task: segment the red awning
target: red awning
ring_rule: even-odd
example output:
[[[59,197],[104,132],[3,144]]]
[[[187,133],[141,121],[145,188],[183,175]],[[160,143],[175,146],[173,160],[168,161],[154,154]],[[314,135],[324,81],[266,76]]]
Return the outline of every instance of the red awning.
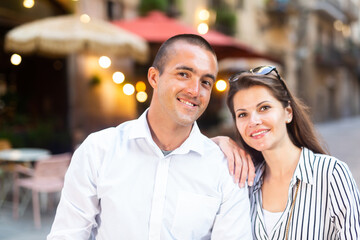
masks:
[[[142,37],[151,43],[161,43],[173,36],[178,34],[187,33],[198,34],[194,28],[187,26],[176,19],[167,17],[165,14],[159,11],[152,11],[146,16],[128,20],[113,21],[113,24],[138,35]],[[219,59],[227,58],[231,57],[236,58],[264,58],[275,62],[279,62],[279,60],[265,54],[259,52],[229,36],[213,30],[211,30],[206,34],[202,35],[213,47],[216,52]]]

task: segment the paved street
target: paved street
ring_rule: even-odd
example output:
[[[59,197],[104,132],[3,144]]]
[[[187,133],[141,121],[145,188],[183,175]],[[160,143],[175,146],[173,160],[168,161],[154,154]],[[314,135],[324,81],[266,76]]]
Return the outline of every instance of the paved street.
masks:
[[[360,116],[346,119],[339,121],[337,121],[316,125],[318,131],[325,141],[331,154],[341,160],[347,163],[356,181],[358,188],[360,185]]]
[[[359,159],[360,153],[360,115],[359,117],[346,119],[340,121],[336,121],[323,124],[316,125],[317,130],[327,143],[331,154],[347,163],[357,183],[357,186],[360,186],[360,163]],[[40,240],[45,239],[50,229],[53,219],[54,211],[42,213],[42,221],[43,227],[39,230],[34,228],[32,217],[31,204],[27,209],[24,215],[17,221],[12,219],[11,204],[8,203],[0,207],[0,240]]]

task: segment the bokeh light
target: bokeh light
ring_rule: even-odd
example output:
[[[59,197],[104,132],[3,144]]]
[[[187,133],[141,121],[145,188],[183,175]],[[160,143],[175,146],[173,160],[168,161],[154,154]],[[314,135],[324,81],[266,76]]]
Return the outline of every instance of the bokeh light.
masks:
[[[141,91],[137,93],[136,96],[137,101],[141,102],[145,102],[147,100],[147,96],[148,97],[146,92],[142,91]]]
[[[337,31],[341,31],[343,26],[343,24],[340,20],[336,20],[334,23],[334,27]]]
[[[226,90],[227,89],[227,85],[226,81],[225,81],[221,79],[219,80],[215,83],[215,88],[216,86],[217,91],[222,92]]]
[[[135,87],[131,84],[128,83],[123,86],[123,90],[124,94],[128,95],[132,95],[135,91]]]
[[[22,59],[22,57],[18,54],[12,54],[11,58],[10,59],[11,63],[14,65],[19,65],[21,63]]]
[[[200,23],[197,28],[198,33],[201,34],[206,34],[208,32],[209,28],[207,24],[205,23]]]
[[[117,71],[118,72],[115,72],[112,76],[113,81],[117,84],[119,84],[123,83],[125,79],[125,75],[121,72]]]
[[[23,6],[26,8],[32,8],[33,7],[35,3],[34,0],[24,0],[23,2]]]
[[[110,67],[111,63],[111,59],[109,57],[105,56],[101,56],[99,59],[99,64],[102,68],[106,68],[105,69]]]
[[[203,10],[200,10],[198,16],[201,21],[207,21],[209,19],[210,15],[209,11],[205,9],[201,9]]]
[[[146,85],[143,81],[139,81],[137,82],[135,87],[137,92],[144,92],[146,89]]]
[[[91,20],[90,16],[86,14],[82,14],[80,17],[80,21],[83,23],[89,23]]]

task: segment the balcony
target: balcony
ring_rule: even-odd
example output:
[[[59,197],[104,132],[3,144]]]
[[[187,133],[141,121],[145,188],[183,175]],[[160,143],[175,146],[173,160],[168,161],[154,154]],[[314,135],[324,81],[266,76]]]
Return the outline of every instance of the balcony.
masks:
[[[315,55],[315,63],[320,67],[331,68],[336,67],[343,64],[341,51],[337,48],[333,46],[326,46],[318,44],[318,47],[316,48]]]
[[[265,8],[268,13],[285,14],[290,12],[288,11],[293,11],[294,9],[292,2],[294,1],[290,0],[266,0],[265,3]]]
[[[337,0],[324,0],[320,1],[317,1],[314,6],[313,10],[314,10],[324,17],[327,18],[332,21],[339,20],[343,22],[344,23],[350,23],[357,20],[359,15],[357,6],[350,0],[339,1]]]
[[[346,45],[346,49],[343,51],[342,56],[342,60],[345,65],[353,69],[358,69],[360,66],[360,46],[349,40]]]
[[[298,9],[294,6],[294,0],[265,0],[265,2],[264,9],[271,23],[271,26],[282,26],[288,22],[288,17]]]

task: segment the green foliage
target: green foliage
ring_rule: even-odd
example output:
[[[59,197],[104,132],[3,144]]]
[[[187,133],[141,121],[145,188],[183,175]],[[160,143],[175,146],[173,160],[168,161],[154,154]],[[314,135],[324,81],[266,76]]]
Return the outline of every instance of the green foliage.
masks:
[[[69,131],[64,125],[63,120],[60,120],[58,116],[42,115],[37,118],[31,117],[24,112],[19,96],[15,93],[8,92],[6,95],[0,97],[0,102],[2,106],[0,109],[0,137],[9,140],[13,148],[25,148],[27,147],[44,148],[49,150],[53,153],[58,153],[71,150],[71,136]]]
[[[215,29],[228,35],[235,35],[236,31],[237,19],[236,13],[229,6],[225,4],[220,5],[222,6],[215,9],[216,13]]]
[[[44,148],[49,150],[53,153],[58,153],[67,151],[71,150],[71,139],[69,131],[59,128],[56,123],[56,119],[52,119],[50,118],[39,120],[35,123],[30,124],[28,119],[24,116],[20,116],[26,123],[21,125],[15,124],[3,124],[0,128],[0,138],[8,139],[14,148],[23,147],[21,148],[27,147]]]
[[[94,87],[100,84],[101,82],[101,80],[99,76],[95,75],[94,75],[90,78],[89,83],[89,85],[92,87]]]
[[[149,12],[154,10],[158,10],[163,12],[167,12],[166,11],[168,7],[168,3],[167,0],[141,0],[141,2],[139,6],[139,10],[140,14],[144,16],[145,15]]]

